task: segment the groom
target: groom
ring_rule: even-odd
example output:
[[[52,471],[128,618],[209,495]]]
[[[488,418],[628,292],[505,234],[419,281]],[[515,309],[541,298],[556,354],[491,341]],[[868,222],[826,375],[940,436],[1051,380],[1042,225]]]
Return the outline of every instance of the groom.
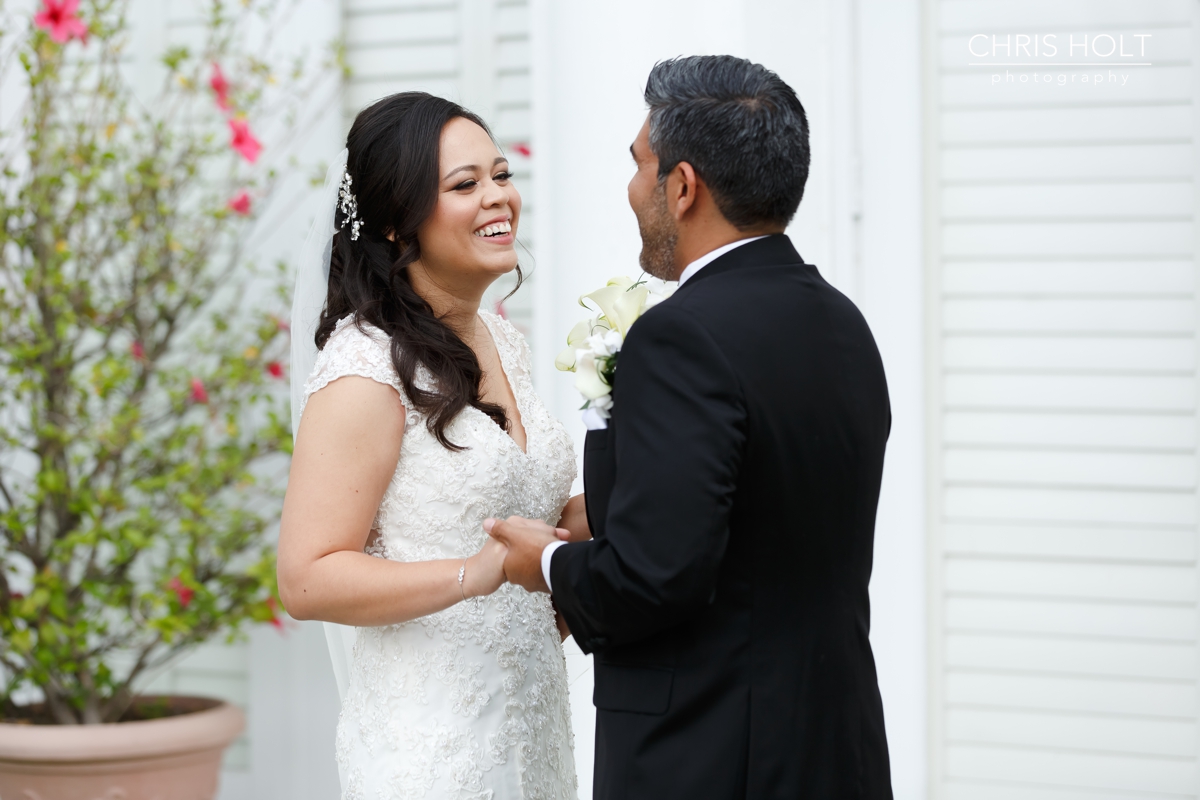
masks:
[[[518,518],[484,524],[510,550],[504,567],[509,579],[531,591],[550,591],[583,652],[595,653],[596,756],[595,797],[599,800],[733,800],[767,798],[878,800],[892,797],[884,722],[868,633],[873,531],[890,416],[884,372],[872,335],[858,309],[801,259],[783,230],[798,208],[809,169],[806,114],[792,89],[767,68],[729,56],[679,58],[655,66],[644,91],[650,115],[631,148],[638,169],[628,188],[643,240],[642,267],[652,275],[681,282],[673,297],[648,311],[632,328],[619,356],[608,428],[588,431],[584,451],[585,502],[593,540],[565,543],[547,525]]]

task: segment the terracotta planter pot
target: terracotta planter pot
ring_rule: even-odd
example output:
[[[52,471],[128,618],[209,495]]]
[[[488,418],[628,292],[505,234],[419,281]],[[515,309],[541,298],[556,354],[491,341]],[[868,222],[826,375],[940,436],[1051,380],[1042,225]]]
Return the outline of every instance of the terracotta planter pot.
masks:
[[[172,697],[171,702],[194,706],[196,711],[160,719],[85,726],[0,724],[0,800],[211,800],[216,794],[222,752],[245,727],[244,715],[238,708],[215,700]]]

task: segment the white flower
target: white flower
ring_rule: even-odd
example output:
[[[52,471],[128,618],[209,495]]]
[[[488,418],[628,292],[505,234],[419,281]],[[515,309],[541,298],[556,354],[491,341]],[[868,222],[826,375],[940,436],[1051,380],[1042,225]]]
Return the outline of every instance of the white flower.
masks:
[[[576,375],[575,386],[588,400],[594,400],[610,393],[612,388],[601,377],[596,357],[591,351],[579,350],[576,362]]]
[[[573,347],[568,347],[559,353],[554,362],[557,370],[570,372],[575,370],[577,350]]]
[[[643,312],[648,291],[645,285],[635,285],[627,288],[620,285],[615,285],[611,284],[580,298],[593,301],[600,309],[603,316],[622,337],[626,336],[630,328]]]
[[[594,317],[589,319],[582,320],[573,327],[567,338],[567,348],[560,352],[555,361],[556,368],[561,371],[574,371],[577,357],[577,351],[582,347],[587,349],[584,343],[591,336],[611,331],[611,327],[602,317]]]
[[[664,287],[662,291],[657,291],[651,287],[645,302],[645,309],[647,310],[667,299],[673,294],[674,290],[673,288]]]
[[[623,276],[610,279],[606,286],[581,297],[580,304],[586,308],[592,308],[586,300],[599,310],[600,314],[576,324],[567,336],[568,347],[557,356],[554,366],[562,371],[576,372],[575,386],[586,398],[583,411],[584,422],[589,430],[605,428],[613,405],[612,388],[603,377],[604,372],[612,373],[617,365],[616,360],[630,329],[645,311],[671,296],[675,287],[658,279],[645,277],[637,282]]]
[[[584,340],[582,349],[590,351],[597,357],[607,357],[619,352],[623,343],[623,337],[616,331],[608,330],[595,333]]]

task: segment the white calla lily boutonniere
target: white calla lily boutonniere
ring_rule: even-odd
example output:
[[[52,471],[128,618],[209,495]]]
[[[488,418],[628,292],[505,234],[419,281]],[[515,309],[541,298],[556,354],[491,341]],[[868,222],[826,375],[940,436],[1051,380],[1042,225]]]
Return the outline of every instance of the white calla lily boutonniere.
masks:
[[[624,276],[612,278],[604,287],[580,297],[580,306],[594,312],[593,316],[576,324],[567,336],[567,348],[560,353],[555,362],[556,369],[576,373],[575,385],[584,398],[582,409],[584,423],[589,430],[606,428],[612,406],[612,387],[619,353],[629,330],[646,310],[669,297],[676,286],[654,278],[644,277],[637,281]]]

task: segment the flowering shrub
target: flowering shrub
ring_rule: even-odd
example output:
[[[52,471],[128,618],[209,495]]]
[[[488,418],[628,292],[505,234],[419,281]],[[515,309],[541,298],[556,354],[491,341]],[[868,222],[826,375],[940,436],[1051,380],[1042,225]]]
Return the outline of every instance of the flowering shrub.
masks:
[[[0,585],[0,716],[32,716],[13,697],[34,688],[45,698],[38,711],[61,724],[114,722],[128,709],[139,681],[192,646],[258,622],[279,624],[271,525],[278,515],[278,494],[271,485],[292,446],[282,359],[288,347],[282,272],[255,271],[244,254],[258,208],[267,205],[276,177],[263,163],[254,120],[281,119],[332,72],[288,66],[279,79],[270,42],[245,42],[253,14],[272,21],[287,0],[210,1],[202,49],[171,47],[161,56],[166,78],[158,97],[138,102],[121,57],[129,48],[126,0],[41,0],[36,15],[6,9],[0,0],[1,61],[20,73],[5,76],[4,86],[19,86],[24,110],[14,119],[8,109],[0,149]]]

